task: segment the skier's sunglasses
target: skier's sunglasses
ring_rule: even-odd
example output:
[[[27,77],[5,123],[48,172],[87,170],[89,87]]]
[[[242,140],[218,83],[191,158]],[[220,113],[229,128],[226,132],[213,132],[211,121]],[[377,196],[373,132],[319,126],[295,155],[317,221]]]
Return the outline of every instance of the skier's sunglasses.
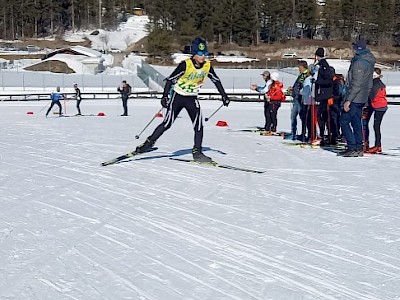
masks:
[[[207,56],[208,56],[209,53],[206,51],[197,51],[197,53],[196,54],[200,56],[204,56],[202,55]]]

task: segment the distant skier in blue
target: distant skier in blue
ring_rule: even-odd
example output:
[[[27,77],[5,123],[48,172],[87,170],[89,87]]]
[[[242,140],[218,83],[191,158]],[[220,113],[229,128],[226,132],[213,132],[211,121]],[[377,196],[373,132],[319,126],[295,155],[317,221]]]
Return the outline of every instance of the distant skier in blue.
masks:
[[[52,92],[50,96],[52,102],[49,108],[46,113],[46,117],[47,117],[54,105],[58,105],[59,109],[59,116],[62,116],[62,106],[60,100],[65,99],[65,95],[64,94],[60,92],[60,88],[59,85],[56,89],[56,92]]]

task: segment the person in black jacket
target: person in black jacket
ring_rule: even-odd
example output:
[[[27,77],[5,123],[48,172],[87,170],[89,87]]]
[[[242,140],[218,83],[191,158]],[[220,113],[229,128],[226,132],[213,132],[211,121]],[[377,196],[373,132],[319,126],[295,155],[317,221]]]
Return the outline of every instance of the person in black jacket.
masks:
[[[74,86],[75,92],[74,98],[77,100],[76,105],[76,106],[78,113],[75,115],[80,116],[83,114],[81,114],[80,105],[82,99],[81,96],[81,92],[77,84],[75,82]]]
[[[123,81],[122,82],[122,87],[118,87],[118,92],[120,92],[122,100],[123,108],[123,114],[120,116],[128,116],[128,104],[127,106],[129,96],[131,93],[131,87],[125,80]]]
[[[341,86],[341,74],[336,74],[335,69],[331,66],[331,70],[334,75],[332,80],[333,82],[333,97],[328,100],[328,107],[327,105],[328,113],[328,127],[329,139],[328,141],[330,145],[337,145],[337,140],[339,136],[339,125],[340,105],[342,101]]]
[[[318,67],[318,73],[317,78],[315,82],[315,101],[319,104],[318,107],[317,116],[319,127],[319,132],[321,139],[321,145],[324,145],[326,143],[324,138],[325,136],[325,128],[327,124],[328,120],[328,99],[333,97],[333,74],[331,69],[325,57],[326,55],[324,48],[318,48],[315,53],[316,63]]]
[[[200,89],[207,77],[214,83],[222,98],[223,105],[228,106],[230,101],[222,85],[220,80],[210,62],[205,59],[208,55],[207,44],[205,40],[201,38],[196,38],[192,41],[191,50],[192,57],[187,59],[180,63],[170,76],[166,78],[166,83],[161,101],[161,106],[167,109],[164,119],[147,139],[144,143],[140,145],[136,148],[136,152],[143,153],[151,150],[156,141],[163,133],[169,129],[183,108],[187,111],[191,120],[194,131],[194,146],[192,150],[193,160],[201,162],[212,162],[211,158],[205,155],[202,151],[203,127],[202,114],[198,98],[198,94]],[[170,96],[172,86],[174,90]]]

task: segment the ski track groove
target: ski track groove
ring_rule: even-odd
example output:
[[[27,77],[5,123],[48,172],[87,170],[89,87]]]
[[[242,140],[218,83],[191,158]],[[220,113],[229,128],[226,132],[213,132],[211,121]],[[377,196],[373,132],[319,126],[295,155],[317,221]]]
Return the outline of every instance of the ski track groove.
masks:
[[[60,177],[61,179],[75,181],[73,182],[77,183],[84,184],[82,183],[66,177]],[[133,182],[124,180],[120,180],[127,184],[134,184]],[[187,199],[187,195],[185,194],[183,194],[182,199]],[[175,191],[171,191],[171,195],[174,196],[176,196]],[[157,193],[161,192],[158,189],[153,190]],[[142,201],[144,200],[139,198],[135,198],[133,199]],[[98,188],[98,186],[93,185],[89,185],[92,186],[94,188]],[[114,192],[111,190],[106,190],[109,192]],[[275,195],[267,194],[269,196],[273,196]],[[215,202],[211,202],[211,204],[216,204]],[[348,216],[354,217],[354,215],[350,215]],[[189,212],[187,211],[185,210],[185,212]],[[125,196],[127,196],[126,194]],[[318,206],[317,208],[319,208]],[[337,212],[336,210],[335,212]],[[275,219],[274,221],[276,221]]]
[[[61,179],[68,180],[72,180],[68,177],[69,178],[58,176],[55,177],[60,177]],[[131,198],[132,198],[136,200],[140,200],[141,199],[137,199],[134,197],[130,197]],[[232,226],[232,224],[226,224],[224,225],[228,225]],[[109,192],[112,190],[105,189]],[[243,228],[240,227],[238,228],[243,230]],[[169,224],[164,224],[164,226],[165,226]],[[201,217],[205,217],[203,216],[199,215]],[[128,196],[129,197],[127,194],[126,196]],[[216,221],[215,219],[214,221]],[[296,246],[298,246],[297,244]]]
[[[84,254],[80,251],[78,249],[74,248],[73,250],[75,254],[76,254],[82,257],[91,263],[94,264],[100,268],[104,271],[111,277],[115,279],[120,282],[129,289],[135,292],[141,297],[140,300],[148,299],[149,300],[158,300],[158,299],[151,296],[146,292],[142,290],[128,280],[121,276],[116,273],[116,272],[93,259]]]
[[[194,238],[211,246],[204,247],[210,251],[218,246],[220,242],[228,243],[237,256],[246,256],[256,264],[262,264],[271,268],[275,268],[284,273],[297,276],[302,277],[294,265],[286,265],[262,253],[258,249],[251,245],[245,244],[241,245],[239,241],[232,240],[228,238],[218,237],[218,242],[211,241],[216,236],[206,237],[208,233],[201,235],[194,234],[183,228],[179,228],[163,221],[154,221],[158,216],[151,213],[150,211],[139,208],[140,215],[144,214],[152,217],[147,217],[139,218],[136,216],[110,209],[109,210],[115,213],[114,216],[122,216],[126,217],[143,222],[155,227],[155,232],[162,230],[175,235],[180,239],[185,239],[192,243]],[[100,187],[98,185],[83,183],[65,176],[43,172],[34,170],[33,172],[46,176],[54,176],[64,180],[72,181],[79,184],[86,184],[91,187],[98,189],[100,188],[109,193],[123,196],[132,200],[138,200],[147,204],[155,204],[160,205],[172,210],[178,210],[195,215],[198,218],[217,223],[239,230],[265,237],[266,236],[256,231],[249,230],[245,228],[217,220],[194,212],[181,207],[158,202],[145,200],[138,197],[134,197],[130,196],[128,191],[121,189],[119,192],[111,189],[112,186],[108,189]],[[325,287],[325,288],[334,292],[339,292],[346,296],[350,297],[355,296],[359,299],[377,299],[370,295],[364,295],[354,290],[349,289],[343,286],[336,287],[334,283],[320,282],[318,278],[313,278],[310,271],[310,275],[306,275],[307,279]],[[306,236],[307,239],[312,241],[362,259],[376,263],[385,267],[394,269],[399,272],[400,268],[369,256],[360,254],[338,246],[333,244],[323,242],[310,236]],[[336,299],[331,296],[318,291],[310,286],[301,283],[286,276],[277,274],[273,272],[267,275],[276,276],[282,281],[289,283],[300,288],[308,293],[329,299]],[[318,250],[311,250],[298,244],[285,240],[276,238],[269,236],[269,239],[295,247],[311,253],[325,257],[332,257],[336,259],[341,259],[353,264],[363,265],[353,260],[349,260],[333,254]],[[99,265],[101,268],[114,278],[147,299],[154,299],[142,292],[134,285],[107,267]],[[105,225],[104,221],[97,220],[39,201],[34,201],[40,204],[47,206],[66,214],[69,214],[75,217],[84,219],[90,223]],[[112,176],[95,173],[99,171],[87,172],[82,170],[78,170],[70,167],[62,166],[64,171],[79,172],[97,176],[104,179],[112,179]],[[41,158],[47,161],[50,160],[66,164],[75,164],[82,167],[81,164],[60,158],[56,159],[32,153],[28,153]],[[101,234],[97,234],[101,237],[112,242],[124,247],[129,247],[129,245]],[[286,180],[269,176],[268,178],[273,180],[282,181],[289,185],[297,185],[301,182]],[[234,188],[240,190],[244,190],[234,184],[224,182],[220,185],[225,188]],[[186,273],[184,273],[173,267],[167,266],[177,272],[191,280],[197,279]],[[220,208],[229,208],[237,212],[247,213],[247,211],[238,209],[233,209],[229,205],[221,204]],[[242,266],[252,269],[257,272],[264,273],[265,271],[242,263]],[[47,166],[49,170],[55,169],[54,165],[48,163],[38,162],[38,164]],[[358,216],[334,210],[327,209],[330,212],[337,213],[341,213],[347,216],[354,217]],[[161,192],[170,194],[172,196],[176,196],[176,191],[169,191],[164,187]],[[97,263],[89,257],[78,251],[76,253],[93,263]],[[57,290],[57,285],[51,282],[47,282],[43,278],[42,282],[47,284]],[[156,244],[160,248],[168,252],[173,255],[178,256],[178,254],[170,251],[164,247]],[[323,196],[333,197],[337,195],[318,191]],[[135,184],[129,181],[117,179],[127,184],[136,185],[142,187],[140,184]],[[136,162],[139,166],[144,167],[147,165],[143,162]],[[189,195],[182,193],[179,199],[184,199]],[[316,205],[310,205],[312,206],[319,209],[326,210],[325,208]],[[332,178],[324,175],[318,178],[330,179]],[[248,248],[253,248],[251,254],[247,254]],[[191,263],[204,271],[208,271],[203,268],[193,263]],[[130,167],[123,164],[117,167],[128,168]],[[234,257],[225,256],[230,260],[234,262]],[[384,275],[390,275],[394,276],[397,274],[389,272]],[[309,205],[309,203],[299,202],[293,201],[304,205]],[[227,294],[234,299],[240,299],[233,295]],[[114,175],[114,172],[107,170],[107,173]],[[317,188],[323,188],[323,185],[316,185]],[[160,193],[159,189],[154,189],[154,192]],[[305,188],[303,190],[309,193],[309,189]],[[85,165],[84,168],[90,168],[90,165]],[[375,270],[380,270],[369,266],[368,267]],[[255,299],[261,299],[251,294]],[[177,177],[173,172],[163,172],[173,174]],[[291,200],[283,196],[284,200]],[[56,151],[48,151],[51,153],[56,153]],[[210,201],[209,204],[217,205]],[[139,225],[146,229],[147,226]],[[87,239],[85,239],[77,244],[80,244]],[[213,286],[207,286],[210,288],[215,289]],[[97,183],[103,183],[99,179]],[[268,197],[273,195],[266,193]],[[351,190],[342,189],[346,192]],[[76,158],[76,156],[70,155],[71,157]],[[81,159],[88,162],[88,159]],[[145,171],[141,168],[137,170]],[[153,173],[151,170],[146,172]],[[105,207],[98,206],[100,209]],[[186,260],[187,264],[191,262]],[[98,160],[92,159],[93,162]],[[261,213],[256,216],[260,217]],[[207,170],[211,169],[207,166]],[[297,231],[293,233],[299,234]],[[73,251],[77,251],[73,247]],[[211,275],[216,276],[212,272]],[[288,185],[287,189],[291,188]],[[200,202],[200,199],[195,200]],[[199,283],[206,284],[200,281]],[[394,258],[389,256],[392,260]],[[233,283],[226,283],[233,285]],[[153,260],[157,261],[154,257]]]
[[[150,213],[146,211],[145,213],[148,214]],[[354,263],[355,262],[349,261],[350,262]],[[391,266],[390,264],[389,266]]]

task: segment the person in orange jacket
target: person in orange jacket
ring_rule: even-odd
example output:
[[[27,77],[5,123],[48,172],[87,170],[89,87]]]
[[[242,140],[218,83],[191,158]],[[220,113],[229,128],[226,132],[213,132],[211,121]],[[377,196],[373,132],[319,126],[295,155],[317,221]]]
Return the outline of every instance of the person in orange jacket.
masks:
[[[286,99],[285,95],[282,89],[283,85],[279,80],[279,73],[273,72],[271,75],[272,82],[269,90],[267,93],[266,99],[268,103],[268,110],[267,117],[266,128],[265,128],[267,132],[275,133],[277,129],[277,114],[282,102]]]

